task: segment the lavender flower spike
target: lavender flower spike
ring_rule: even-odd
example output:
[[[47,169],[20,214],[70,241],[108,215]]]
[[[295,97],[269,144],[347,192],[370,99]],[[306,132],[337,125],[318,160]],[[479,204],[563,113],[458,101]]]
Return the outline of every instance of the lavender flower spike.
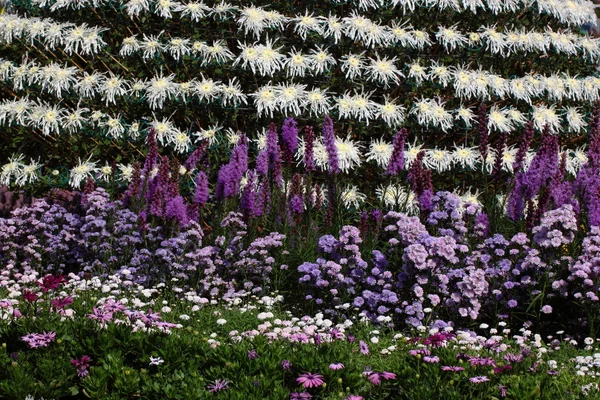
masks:
[[[329,116],[325,116],[322,133],[325,147],[328,154],[329,162],[329,174],[336,174],[340,172],[338,161],[338,157],[336,143],[336,138],[334,132],[333,122]]]

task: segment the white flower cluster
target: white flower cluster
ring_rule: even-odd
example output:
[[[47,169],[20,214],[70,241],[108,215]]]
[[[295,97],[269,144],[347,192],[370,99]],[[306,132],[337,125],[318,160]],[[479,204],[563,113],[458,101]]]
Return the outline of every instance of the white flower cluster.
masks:
[[[548,27],[544,32],[526,31],[521,29],[498,31],[495,26],[482,26],[478,31],[468,32],[461,32],[455,26],[449,27],[439,26],[436,32],[429,32],[417,29],[409,24],[380,25],[357,13],[349,17],[330,17],[320,22],[324,25],[313,26],[312,32],[325,38],[332,34],[336,43],[344,37],[370,48],[392,48],[403,47],[421,50],[439,43],[449,54],[460,48],[484,48],[492,54],[506,56],[512,53],[539,53],[546,54],[551,51],[555,53],[574,56],[579,55],[593,61],[600,59],[600,39],[583,36],[567,30],[555,31]],[[193,54],[206,62],[214,57],[205,42],[178,37],[160,42],[160,36],[146,36],[141,40],[136,35],[123,39],[120,55],[130,55],[136,52],[142,52],[145,60],[159,54],[168,54],[178,61],[182,55]],[[274,50],[267,40],[267,44],[256,43],[252,45],[237,43],[243,53],[249,51],[252,53],[243,57],[260,57],[261,52],[269,49]],[[333,32],[325,26],[331,18],[335,19],[339,25],[339,29]],[[225,52],[224,42],[219,42],[219,51]],[[255,29],[253,25],[243,29],[246,33]],[[303,38],[303,30],[294,29]],[[284,54],[278,53],[279,59],[283,58]],[[310,17],[318,21],[317,17]]]
[[[448,9],[457,12],[469,11],[475,14],[479,11],[490,12],[495,15],[502,13],[515,13],[536,5],[539,13],[548,14],[563,23],[573,26],[578,26],[595,21],[593,4],[585,0],[493,0],[489,1],[473,0],[354,0],[350,1],[361,9],[394,8],[401,9],[403,13],[413,12],[417,7],[429,9],[436,8],[442,10]],[[180,13],[180,18],[188,17],[192,20],[197,22],[201,19],[209,17],[219,19],[237,14],[243,22],[240,26],[247,27],[248,32],[258,33],[266,28],[280,27],[291,20],[308,30],[312,30],[324,18],[314,17],[308,13],[291,18],[282,15],[276,11],[267,11],[263,8],[255,6],[237,7],[224,1],[217,3],[212,7],[208,6],[201,1],[192,1],[185,3],[169,0],[118,0],[131,18],[139,17],[143,13],[153,10],[155,14],[165,18],[173,18],[173,13]],[[66,8],[79,9],[89,7],[97,8],[113,2],[106,0],[58,0],[36,0],[37,5],[42,8],[49,7],[51,12]],[[346,4],[349,1],[333,0],[335,2]]]
[[[10,61],[0,59],[0,79],[6,81],[12,80],[14,90],[22,90],[27,85],[39,85],[42,90],[61,98],[64,92],[75,91],[79,96],[89,98],[99,94],[107,104],[116,103],[115,96],[137,96],[146,100],[153,109],[162,108],[165,100],[176,98],[187,101],[194,96],[203,101],[220,100],[223,106],[247,104],[247,95],[243,93],[235,78],[229,80],[228,84],[203,77],[185,82],[174,82],[174,75],[151,77],[145,80],[129,80],[113,74],[82,72],[76,68],[52,63],[42,66],[32,60],[16,65]],[[567,100],[593,102],[600,99],[600,78],[595,76],[573,77],[566,74],[545,76],[537,74],[528,74],[523,77],[507,79],[485,70],[470,70],[460,66],[445,66],[434,62],[429,68],[424,67],[419,60],[408,65],[408,79],[413,79],[419,84],[426,80],[445,86],[452,86],[457,97],[464,99],[478,98],[488,100],[495,96],[503,101],[509,97],[531,103],[534,98],[545,98],[557,101]],[[374,59],[351,54],[342,59],[340,66],[349,78],[363,77],[386,86],[390,83],[398,83],[403,75],[394,64],[395,59],[378,58]],[[321,73],[329,71],[329,67],[337,62],[324,49],[315,49],[312,54],[304,57],[301,63],[290,62],[291,58],[274,62],[265,62],[259,57],[239,63],[261,71],[276,70],[287,67],[288,76],[304,76],[311,68],[313,76],[320,73],[316,65],[321,65]],[[307,94],[311,112],[321,114],[327,110],[330,104],[325,90],[316,89]],[[380,108],[372,106],[372,114],[379,112],[389,125],[402,122],[401,109],[388,102]],[[338,111],[345,116],[352,116],[344,111],[344,101],[351,101],[352,96],[345,94],[338,103]],[[280,89],[294,87],[305,90],[306,86],[279,84]],[[463,112],[462,118],[468,124],[472,118]],[[576,113],[571,112],[570,120],[577,121]],[[265,88],[276,88],[269,85],[254,93],[254,97]],[[352,64],[351,60],[357,60],[357,64]]]
[[[16,40],[23,40],[28,42],[33,45],[37,42],[42,43],[46,49],[62,48],[68,55],[75,54],[86,55],[97,54],[106,44],[101,37],[101,33],[109,29],[98,27],[89,27],[85,24],[78,25],[70,23],[59,23],[55,22],[51,19],[42,19],[34,17],[22,17],[12,14],[0,14],[0,43],[9,44]]]

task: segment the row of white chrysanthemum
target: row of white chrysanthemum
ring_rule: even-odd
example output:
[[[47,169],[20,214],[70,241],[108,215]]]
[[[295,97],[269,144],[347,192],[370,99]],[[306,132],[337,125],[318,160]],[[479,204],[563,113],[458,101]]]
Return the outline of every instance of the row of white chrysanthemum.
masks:
[[[600,40],[567,32],[554,31],[549,28],[544,32],[527,32],[523,30],[500,32],[493,26],[482,27],[478,32],[462,32],[453,27],[438,26],[438,30],[434,33],[418,30],[407,24],[401,25],[396,23],[391,26],[380,25],[358,14],[340,19],[340,26],[337,32],[331,33],[336,43],[343,35],[352,40],[360,42],[369,47],[382,46],[402,46],[421,50],[434,44],[432,37],[450,53],[458,48],[484,47],[493,54],[505,55],[517,51],[546,53],[551,50],[568,55],[581,55],[592,60],[600,59]],[[96,54],[106,45],[99,33],[108,29],[97,27],[87,27],[86,25],[60,24],[48,19],[30,18],[7,14],[0,16],[0,42],[9,43],[16,39],[24,39],[33,43],[36,39],[49,48],[60,46],[69,54]],[[121,49],[121,55],[128,54],[141,49],[146,59],[162,52],[167,52],[177,59],[186,54],[198,54],[208,61],[223,61],[232,56],[231,52],[221,41],[208,47],[204,42],[183,38],[172,38],[168,46],[159,42],[159,35],[143,35],[144,39],[138,41],[135,36],[126,38]],[[318,17],[312,17],[317,25],[313,26],[295,25],[294,30],[304,39],[308,33],[313,32],[328,37],[330,31],[321,29]],[[240,44],[244,58],[248,57],[246,49],[251,49],[257,45]],[[277,59],[277,51],[271,47],[270,53]],[[262,59],[266,58],[263,50]]]
[[[451,53],[461,48],[474,49],[484,48],[492,54],[505,56],[519,52],[538,52],[544,54],[551,51],[567,55],[580,55],[591,60],[597,60],[600,56],[600,39],[579,35],[569,31],[554,31],[548,26],[544,32],[518,30],[498,31],[495,25],[483,26],[477,31],[461,32],[456,25],[450,27],[438,25],[437,31],[429,32],[415,28],[407,23],[402,24],[395,22],[390,26],[378,24],[358,14],[341,19],[339,32],[320,29],[320,25],[298,29],[298,24],[294,26],[294,31],[304,41],[310,33],[319,35],[324,39],[331,36],[336,44],[344,37],[367,47],[381,49],[402,47],[415,49],[421,51],[437,43],[443,46],[447,52]],[[150,35],[140,32],[141,38],[137,34],[124,39],[120,51],[120,55],[129,55],[138,51],[143,52],[143,59],[153,58],[158,54],[169,54],[176,60],[192,54],[208,62],[232,57],[232,51],[221,42],[211,47],[201,40],[179,37],[171,37],[167,32],[168,42],[161,40],[163,33],[156,35]],[[284,56],[271,46],[258,43],[250,44],[238,43],[244,57],[257,56],[266,49],[275,61]]]
[[[496,150],[490,147],[484,164],[478,147],[456,146],[452,149],[425,148],[420,144],[408,144],[404,154],[405,168],[409,168],[420,151],[425,151],[424,166],[440,173],[454,169],[479,170],[488,173],[492,172],[496,162]],[[363,160],[374,163],[381,168],[386,169],[392,156],[393,144],[380,138],[371,140],[367,150],[361,142],[345,138],[336,137],[336,143],[339,166],[343,173],[347,173],[361,166]],[[0,170],[0,185],[15,185],[20,186],[37,181],[40,176],[42,164],[38,161],[32,160],[27,164],[23,162],[24,157],[20,155],[12,157]],[[79,187],[88,176],[106,180],[113,174],[109,162],[99,168],[98,163],[87,159],[70,169],[70,184],[74,187]],[[561,153],[565,158],[567,172],[575,176],[579,170],[587,161],[586,151],[582,148],[576,149],[563,149]],[[314,145],[314,159],[318,168],[323,171],[329,169],[329,160],[327,151],[321,139],[317,139]],[[512,173],[518,149],[512,146],[503,148],[500,164],[502,171]],[[127,182],[131,179],[132,165],[119,164],[120,179]],[[257,150],[265,149],[267,136],[263,130],[253,141]],[[241,133],[229,129],[226,134],[226,141],[231,146],[238,142]],[[304,157],[304,142],[301,138],[295,158],[300,164]],[[206,130],[206,138],[216,138],[221,128],[215,126]],[[524,167],[526,171],[535,155],[534,151],[529,151],[524,158]],[[180,174],[191,173],[182,167]],[[61,174],[57,169],[49,173],[55,175]]]
[[[99,8],[106,4],[113,5],[123,9],[132,18],[137,18],[143,13],[151,12],[165,18],[172,18],[174,13],[179,13],[180,18],[188,18],[193,21],[197,22],[205,18],[226,19],[239,14],[245,19],[249,30],[259,34],[262,30],[281,26],[286,23],[297,22],[308,24],[312,22],[308,18],[310,14],[287,17],[275,10],[266,10],[260,6],[238,6],[222,1],[211,7],[200,1],[183,2],[168,0],[115,0],[36,0],[32,2],[41,8],[49,8],[51,12],[63,9],[78,9],[90,7]],[[490,12],[494,15],[501,13],[515,13],[537,6],[538,13],[550,15],[561,22],[573,26],[580,26],[586,23],[591,23],[595,22],[594,8],[591,2],[583,0],[484,0],[356,0],[351,1],[361,9],[370,9],[393,8],[406,14],[414,12],[418,8],[437,9],[441,11],[448,10],[455,12],[469,11],[475,14],[479,11]],[[347,4],[347,1],[333,0],[333,2]]]
[[[78,25],[71,23],[60,23],[48,18],[42,19],[35,17],[23,17],[12,14],[2,14],[0,17],[0,43],[9,44],[16,40],[23,40],[34,46],[36,41],[43,44],[46,49],[52,50],[56,48],[61,48],[68,54],[78,54],[85,55],[96,54],[107,44],[102,40],[101,33],[108,30],[102,27],[92,26],[85,24]]]
[[[433,61],[429,67],[422,65],[421,60],[408,64],[406,76],[393,63],[396,59],[365,58],[354,53],[340,59],[340,66],[347,79],[363,78],[387,85],[401,83],[401,76],[414,80],[417,85],[426,81],[446,87],[452,86],[457,97],[464,99],[490,99],[493,95],[504,101],[509,97],[531,103],[532,98],[546,98],[557,101],[568,100],[593,102],[600,99],[600,78],[595,76],[573,77],[566,74],[545,76],[529,74],[523,77],[507,79],[485,70],[471,70],[461,66],[446,66]],[[61,99],[63,93],[73,90],[81,97],[90,98],[99,94],[107,104],[116,104],[116,96],[133,96],[144,98],[152,109],[161,108],[166,100],[177,98],[187,102],[195,95],[200,101],[211,100],[220,97],[224,106],[246,104],[248,95],[242,92],[234,77],[228,84],[203,77],[180,83],[174,81],[175,75],[159,75],[143,79],[128,80],[116,75],[98,72],[90,73],[82,71],[75,67],[62,66],[56,63],[40,66],[34,59],[17,64],[0,58],[0,80],[12,80],[14,90],[22,90],[27,85],[40,85],[42,89]],[[325,104],[329,103],[328,89],[323,89],[318,94],[309,91],[306,95]],[[313,72],[327,72],[325,65],[312,68]],[[310,57],[315,60],[323,50],[317,48]],[[328,67],[337,62],[328,53]],[[297,71],[291,65],[287,71],[295,75]]]
[[[135,137],[139,135],[140,122],[126,122],[121,115],[110,115],[101,111],[80,107],[73,109],[61,107],[57,104],[46,103],[40,100],[36,102],[25,97],[20,99],[4,100],[0,105],[0,125],[19,125],[41,130],[44,135],[67,133],[77,133],[86,127],[105,130],[105,134],[112,138]],[[281,112],[286,115],[303,115],[309,113],[319,116],[336,113],[339,119],[356,119],[368,122],[377,117],[393,127],[400,126],[405,119],[405,113],[403,108],[386,99],[386,103],[382,104],[371,101],[368,94],[362,93],[346,94],[337,99],[334,106],[309,104],[308,100],[302,103],[288,99],[287,90],[292,89],[297,93],[305,87],[287,86],[271,86],[261,89],[254,99],[259,115],[268,115],[272,118],[275,111]],[[515,108],[500,108],[494,104],[490,109],[488,115],[488,126],[491,130],[510,132],[523,125],[529,117],[533,120],[536,129],[541,130],[548,124],[554,133],[561,132],[563,119],[552,105],[541,104],[533,107],[529,116]],[[417,98],[409,113],[417,123],[424,127],[434,127],[446,132],[455,126],[455,121],[461,121],[464,126],[469,127],[476,118],[473,109],[464,106],[454,110],[447,110],[439,99]],[[159,119],[155,116],[149,124],[156,130],[158,139],[163,146],[170,145],[178,152],[187,152],[192,145],[191,133],[179,130],[168,118]],[[587,126],[584,117],[576,107],[568,107],[561,110],[567,123],[566,131],[579,132]],[[203,139],[203,133],[193,134]],[[316,90],[308,93],[320,93]]]

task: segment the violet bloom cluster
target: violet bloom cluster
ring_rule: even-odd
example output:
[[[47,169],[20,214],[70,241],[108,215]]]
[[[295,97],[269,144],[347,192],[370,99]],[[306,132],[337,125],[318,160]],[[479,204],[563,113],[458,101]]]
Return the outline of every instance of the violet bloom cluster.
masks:
[[[42,333],[31,333],[21,337],[21,340],[27,343],[31,349],[32,348],[46,347],[56,339],[56,332],[44,332]]]

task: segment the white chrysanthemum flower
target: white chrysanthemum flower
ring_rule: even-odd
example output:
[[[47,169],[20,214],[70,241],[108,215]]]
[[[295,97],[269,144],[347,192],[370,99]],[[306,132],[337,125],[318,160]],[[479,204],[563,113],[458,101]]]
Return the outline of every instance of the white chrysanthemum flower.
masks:
[[[461,106],[461,107],[456,110],[455,120],[459,120],[463,121],[466,127],[470,128],[472,125],[473,120],[474,122],[475,116],[473,112],[470,108]]]
[[[393,20],[392,25],[389,30],[390,39],[389,40],[392,45],[398,43],[402,46],[412,48],[416,45],[412,32],[414,28],[407,22],[400,24]]]
[[[439,64],[435,61],[433,61],[430,70],[430,77],[438,81],[439,84],[445,87],[450,83],[452,77],[452,73],[447,66]]]
[[[508,132],[512,131],[513,127],[511,119],[509,118],[505,109],[500,109],[498,106],[494,105],[490,110],[488,118],[488,129],[492,130],[496,130],[502,132]]]
[[[453,153],[442,149],[431,149],[426,151],[423,161],[424,166],[430,169],[436,170],[438,172],[444,172],[450,169],[452,165],[453,159]]]
[[[417,157],[419,152],[421,151],[422,145],[420,144],[418,145],[415,143],[411,144],[408,144],[406,149],[404,153],[405,167],[405,169],[409,169],[410,167]]]
[[[513,98],[523,100],[530,104],[531,104],[531,96],[533,95],[533,91],[532,91],[529,83],[526,79],[522,78],[518,78],[509,80],[509,89]]]
[[[238,106],[242,104],[247,105],[247,95],[241,91],[241,85],[237,81],[237,77],[232,78],[234,79],[230,79],[227,85],[221,85],[221,102],[224,107],[228,107],[230,102],[232,106]]]
[[[468,42],[468,40],[460,31],[456,30],[456,25],[449,28],[438,26],[438,30],[435,35],[436,39],[443,45],[447,52],[449,52],[461,47],[464,47]]]
[[[369,27],[374,23],[371,20],[365,17],[357,11],[352,11],[350,17],[344,17],[342,21],[344,32],[346,36],[352,40],[363,40],[366,38]]]
[[[579,111],[578,107],[567,107],[565,109],[566,119],[569,126],[569,131],[572,132],[578,133],[585,129],[588,125],[583,116]]]
[[[470,75],[472,80],[471,84],[472,86],[472,90],[476,97],[480,97],[485,99],[489,99],[490,95],[488,90],[489,84],[489,72],[481,70],[477,71],[473,71]]]
[[[458,196],[459,196],[463,205],[471,204],[477,206],[482,207],[482,205],[479,199],[480,193],[477,189],[475,192],[472,192],[472,188],[469,188],[467,192],[463,193],[462,195],[456,192],[453,192]]]
[[[162,121],[158,121],[154,116],[154,120],[150,122],[150,126],[154,129],[156,136],[157,141],[164,147],[167,143],[173,142],[173,137],[179,132],[177,128],[165,117],[163,117]]]
[[[68,91],[77,81],[76,73],[78,70],[74,67],[60,67],[58,64],[52,63],[40,69],[42,89],[47,89],[50,93],[61,99],[63,91]]]
[[[599,59],[600,53],[599,40],[600,39],[596,38],[583,37],[579,39],[579,45],[586,59],[590,61],[595,61]]]
[[[468,42],[468,46],[472,48],[476,48],[480,46],[482,41],[481,35],[479,33],[475,32],[470,32],[467,38]]]
[[[172,137],[172,143],[176,152],[181,153],[187,153],[192,145],[191,139],[187,133],[183,131],[178,130]]]
[[[476,95],[474,87],[472,83],[473,78],[472,76],[472,72],[468,70],[463,66],[450,66],[453,76],[453,85],[457,96],[463,98],[468,98],[473,97]]]
[[[36,105],[26,97],[21,99],[12,101],[6,99],[2,106],[0,113],[0,123],[8,122],[9,123],[14,122],[20,125],[27,125],[27,120],[29,117],[29,113],[31,109]]]
[[[245,35],[251,32],[258,39],[263,31],[267,26],[266,14],[264,8],[253,6],[243,8],[239,10],[241,14],[237,21],[238,24],[242,29],[243,27]]]
[[[525,124],[527,121],[525,115],[517,109],[510,106],[506,112],[506,114],[510,119],[511,123],[513,123],[516,125],[520,125],[518,126]]]
[[[400,83],[400,78],[404,76],[394,63],[398,60],[396,57],[389,59],[385,57],[383,59],[376,53],[376,60],[369,57],[370,64],[366,67],[367,75],[367,80],[383,83],[384,87],[387,88],[391,83],[396,85]]]
[[[582,146],[573,151],[573,163],[575,164],[577,172],[581,167],[583,167],[588,161],[587,152],[585,148]],[[575,173],[572,174],[575,175]]]
[[[488,78],[488,85],[491,90],[493,94],[501,99],[504,99],[507,93],[508,89],[508,80],[499,76],[494,74],[490,74]]]
[[[91,125],[99,125],[97,124],[101,123],[101,120],[107,115],[101,111],[97,110],[90,114],[90,120],[93,124]]]
[[[420,125],[428,126],[431,125],[435,127],[439,127],[444,133],[453,126],[453,118],[450,112],[447,111],[444,107],[445,103],[438,99],[422,99],[416,103],[411,112],[411,113],[416,115]]]
[[[97,172],[96,178],[105,182],[109,182],[112,175],[112,166],[106,161],[103,166],[98,169],[98,174]]]
[[[47,136],[53,133],[60,134],[60,127],[62,124],[62,119],[66,113],[65,110],[60,108],[55,104],[51,106],[49,105],[39,103],[32,111],[29,116],[30,120],[34,127],[42,129],[42,133]]]
[[[366,161],[375,161],[379,167],[387,168],[393,152],[394,147],[392,143],[387,142],[382,138],[380,139],[372,140],[369,147],[369,151],[365,154],[366,156]]]
[[[518,148],[512,147],[509,148],[505,147],[503,152],[502,159],[502,168],[504,171],[512,173],[513,171],[513,167],[516,159],[516,155],[518,151]]]
[[[38,178],[38,171],[42,166],[39,161],[30,160],[30,164],[22,164],[22,168],[17,171],[16,180],[15,182],[17,186],[23,186],[29,183],[35,182]]]
[[[408,77],[415,80],[416,83],[419,84],[428,79],[429,79],[429,76],[424,67],[419,64],[419,60],[417,60],[417,61],[409,65],[409,70]]]
[[[110,71],[110,76],[101,82],[99,90],[102,95],[102,100],[105,101],[106,105],[112,104],[116,104],[115,96],[122,96],[126,95],[128,90],[127,86],[127,82],[122,78],[114,75]]]
[[[70,176],[69,183],[71,187],[75,188],[79,188],[82,182],[89,177],[93,178],[93,173],[97,171],[96,162],[91,162],[89,158],[87,161],[83,162],[79,158],[79,164],[70,170]]]
[[[277,108],[278,101],[276,88],[270,84],[260,87],[257,91],[249,95],[254,98],[254,104],[257,110],[257,114],[260,116],[264,114],[270,116],[272,119],[273,113]]]
[[[497,31],[495,26],[490,27],[480,27],[482,37],[485,41],[487,46],[486,49],[491,51],[494,54],[504,54],[505,49],[507,45],[505,39],[505,35]]]
[[[309,111],[310,115],[320,116],[321,115],[327,114],[330,108],[330,98],[327,94],[326,90],[316,88],[306,93],[305,108]]]
[[[212,9],[206,5],[202,2],[198,2],[192,1],[178,7],[177,10],[181,13],[181,17],[189,17],[192,21],[197,22],[206,17],[206,13]]]
[[[270,28],[277,29],[281,31],[284,29],[284,24],[290,21],[290,19],[277,11],[265,11],[265,18],[267,23],[267,27]]]
[[[383,104],[377,104],[378,109],[377,113],[377,117],[385,121],[388,126],[392,127],[396,127],[404,122],[405,116],[405,109],[401,106],[397,104],[392,100],[391,101],[387,96]]]
[[[276,72],[283,68],[283,63],[285,59],[285,55],[278,51],[283,47],[273,48],[275,41],[271,41],[267,37],[265,45],[260,44],[257,48],[258,52],[258,57],[257,64],[259,73],[264,76],[272,76]]]
[[[325,22],[325,27],[323,33],[324,38],[333,37],[334,43],[337,44],[341,40],[343,32],[343,26],[340,18],[334,15],[330,15]]]
[[[550,127],[553,133],[558,133],[561,127],[561,123],[560,118],[556,112],[553,106],[548,107],[545,105],[538,106],[533,106],[532,118],[536,129],[541,130],[547,125]]]
[[[28,76],[31,64],[27,63],[24,63],[14,68],[13,73],[12,79],[13,83],[14,90],[24,90],[24,84]]]
[[[474,171],[476,163],[481,162],[481,156],[476,147],[459,147],[455,145],[454,147],[454,151],[452,154],[452,160],[454,165],[459,165],[464,168],[468,168]]]
[[[22,162],[25,157],[21,154],[17,155],[14,155],[9,159],[8,163],[3,165],[0,171],[0,185],[6,186],[10,186],[11,180],[14,176],[15,180],[21,173],[24,165]]]
[[[228,144],[231,146],[235,146],[239,143],[240,139],[242,136],[242,132],[240,131],[235,131],[231,128],[227,128],[225,132],[227,139]]]
[[[260,56],[260,51],[257,45],[249,45],[238,41],[238,47],[241,49],[240,53],[233,63],[233,66],[235,66],[240,63],[243,69],[249,67],[255,75],[258,67]]]
[[[195,136],[197,136],[196,142],[206,140],[210,146],[214,145],[218,140],[218,132],[223,128],[217,125],[213,125],[205,129],[201,129],[200,131],[195,133]]]
[[[334,57],[325,49],[320,46],[318,46],[312,50],[310,55],[311,65],[311,71],[314,75],[321,74],[329,70],[331,66],[335,65],[336,61]]]
[[[598,84],[598,78],[591,76],[584,77],[581,82],[582,84],[582,93],[583,97],[586,101],[593,102],[597,101],[600,97],[599,92],[600,88],[600,84]]]
[[[362,92],[361,93],[355,92],[354,95],[349,97],[350,101],[351,113],[352,117],[356,118],[360,121],[365,120],[365,122],[368,126],[370,120],[373,119],[378,110],[377,103],[376,103],[370,99],[372,93],[368,93]]]
[[[140,134],[140,124],[139,122],[135,122],[131,124],[128,129],[127,134],[129,137],[130,138],[135,140],[139,138]]]
[[[416,0],[391,0],[392,7],[394,8],[399,5],[402,7],[402,12],[403,14],[407,14],[407,10],[411,13],[415,11],[416,5]]]
[[[263,128],[261,132],[257,133],[256,138],[252,141],[257,144],[256,145],[258,151],[261,151],[266,149],[267,145],[267,134],[266,129]]]
[[[213,7],[209,14],[210,15],[217,19],[225,19],[232,15],[237,11],[237,7],[236,7],[231,4],[224,1],[221,2],[213,6]]]
[[[123,57],[125,56],[129,56],[141,49],[141,45],[140,43],[137,39],[135,34],[133,36],[125,38],[123,40],[119,54]]]
[[[286,70],[288,77],[304,77],[307,71],[311,65],[311,60],[310,56],[304,54],[300,51],[295,50],[297,49],[292,49],[288,54],[288,56],[284,62],[284,66]]]
[[[295,84],[287,82],[289,83],[279,84],[276,86],[277,100],[277,106],[280,112],[285,114],[300,115],[301,113],[301,108],[303,108],[306,102],[306,85]]]
[[[178,61],[185,56],[190,54],[191,50],[190,45],[190,40],[188,39],[176,38],[172,38],[169,43],[167,47],[168,51],[175,60]]]
[[[354,207],[354,208],[358,209],[362,203],[366,200],[366,195],[358,191],[358,187],[354,185],[348,185],[343,191],[341,195],[341,199],[344,204],[346,208]]]
[[[406,201],[406,193],[402,186],[398,185],[380,185],[376,190],[376,194],[379,201],[383,203],[388,207],[394,208],[403,205]]]
[[[546,28],[545,35],[549,38],[549,42],[554,48],[558,53],[563,53],[571,55],[576,55],[578,51],[577,45],[578,43],[574,42],[568,35],[563,33],[552,31],[551,28]]]
[[[338,156],[338,164],[339,168],[342,172],[346,173],[361,165],[361,161],[360,157],[361,151],[361,145],[355,142],[348,138],[344,139],[337,137],[335,142]]]
[[[565,87],[567,91],[567,97],[572,100],[578,100],[578,101],[583,99],[583,89],[582,82],[577,78],[565,75],[563,82]]]
[[[297,16],[290,21],[294,21],[294,32],[298,34],[304,41],[308,35],[313,32],[319,35],[323,34],[322,24],[323,20],[319,17],[314,17],[312,13],[309,13],[307,9],[304,15],[295,15]]]
[[[119,170],[120,180],[127,183],[131,182],[133,175],[133,165],[129,164],[130,165],[122,164],[118,164],[117,166]]]
[[[171,12],[176,9],[181,7],[180,3],[169,0],[157,0],[155,3],[155,14],[167,19],[172,17]]]
[[[365,46],[370,47],[375,47],[380,46],[384,47],[390,45],[391,35],[387,27],[387,26],[380,25],[375,23],[371,23],[367,28],[367,37],[362,39]]]
[[[528,44],[532,51],[537,51],[545,53],[549,50],[550,44],[549,40],[547,36],[539,32],[532,31],[527,33],[527,38]]]
[[[0,60],[0,80],[7,80],[11,77],[14,66],[12,62],[7,60]]]
[[[84,72],[83,77],[76,82],[73,87],[79,96],[84,97],[94,97],[96,93],[101,91],[100,87],[101,88],[106,78],[103,74],[95,72],[91,74]]]
[[[360,54],[347,54],[341,57],[341,69],[345,74],[346,79],[351,79],[360,78],[365,67],[365,61],[364,52]]]
[[[539,80],[536,76],[529,74],[531,75],[526,75],[524,78],[527,82],[531,91],[533,98],[533,96],[537,97],[541,97],[543,95],[544,87],[540,79]]]
[[[122,123],[120,115],[115,118],[110,116],[107,120],[100,123],[100,127],[107,128],[106,135],[112,138],[121,138],[125,132],[125,128]]]
[[[210,78],[206,78],[201,74],[202,80],[197,82],[194,88],[194,93],[199,97],[200,101],[205,101],[210,102],[219,96],[222,90],[222,83],[219,81],[214,81]]]
[[[187,81],[179,83],[177,86],[177,96],[181,98],[184,102],[187,102],[189,97],[193,96],[193,91],[198,82],[194,79],[190,80],[192,81]],[[132,86],[132,91],[133,89],[133,84]]]
[[[412,42],[414,43],[414,47],[419,50],[424,50],[426,46],[427,47],[431,46],[433,43],[430,38],[429,33],[423,30],[414,30],[411,32],[413,38]]]
[[[223,40],[218,40],[213,42],[212,46],[205,46],[203,50],[205,55],[206,59],[203,65],[211,62],[224,63],[228,62],[234,59],[235,55],[228,49]]]
[[[89,113],[89,109],[85,108],[79,108],[67,112],[63,118],[62,123],[62,127],[72,134],[77,132],[82,129],[83,125],[86,121],[86,116],[82,115],[85,113]]]
[[[150,8],[149,1],[147,0],[131,0],[124,4],[124,8],[131,19],[140,15],[141,13],[148,12]]]
[[[143,51],[143,60],[145,61],[154,57],[164,51],[164,45],[159,42],[159,37],[163,32],[159,33],[161,34],[155,36],[153,35],[148,36],[144,34],[144,39],[140,43],[140,47]]]
[[[162,75],[153,77],[145,84],[145,95],[151,109],[162,108],[165,100],[175,98],[179,91],[179,85],[173,81],[176,75],[172,74],[166,77]]]
[[[538,77],[541,82],[547,93],[547,98],[551,100],[555,100],[560,101],[566,96],[566,89],[564,84],[563,79],[556,75],[552,75],[547,77],[542,76]]]

